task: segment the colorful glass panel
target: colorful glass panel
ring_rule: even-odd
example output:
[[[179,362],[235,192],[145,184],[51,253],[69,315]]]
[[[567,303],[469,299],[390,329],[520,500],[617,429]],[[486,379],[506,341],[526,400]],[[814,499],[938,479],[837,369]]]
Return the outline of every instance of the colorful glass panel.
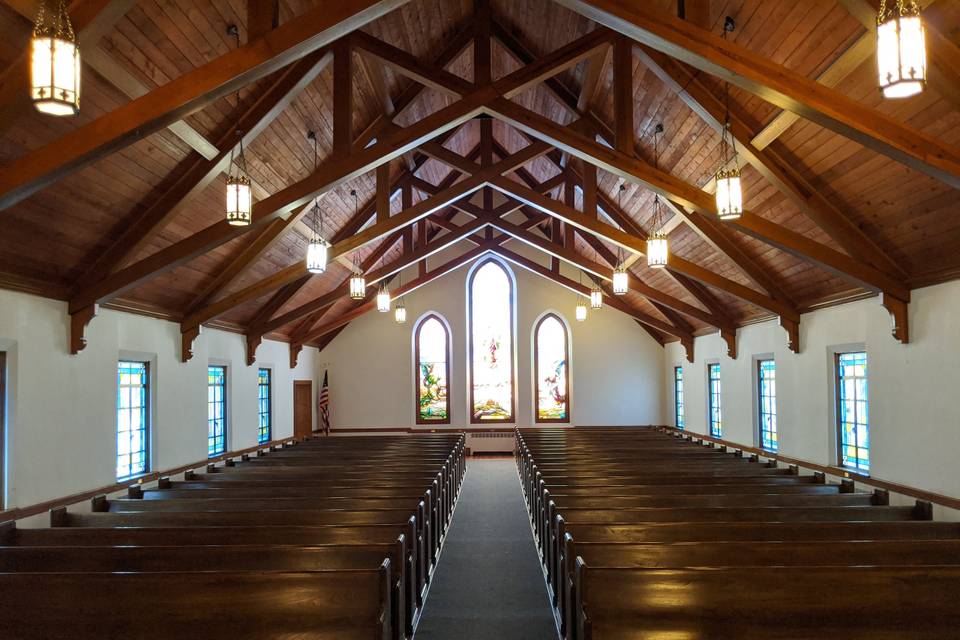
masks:
[[[120,361],[118,365],[117,404],[117,460],[116,475],[117,479],[124,479],[143,474],[149,470],[148,457],[149,412],[148,377],[148,364],[143,362]]]
[[[512,282],[505,268],[496,261],[491,260],[485,263],[474,272],[470,285],[471,359],[472,406],[471,422],[508,422],[513,420],[514,393],[513,374],[514,358],[512,310],[513,298]]]
[[[675,407],[676,427],[683,430],[685,425],[684,418],[684,402],[683,379],[683,371],[682,367],[674,367],[675,399]]]
[[[777,418],[776,411],[776,368],[774,359],[758,360],[758,407],[760,442],[762,448],[774,452],[778,450]]]
[[[557,316],[551,314],[541,319],[535,334],[535,357],[537,393],[537,422],[564,422],[569,420],[568,371],[568,348],[566,328]]]
[[[258,371],[258,444],[262,444],[270,441],[272,429],[272,406],[271,369],[260,368]]]
[[[720,365],[717,363],[708,364],[709,403],[708,414],[710,435],[714,437],[722,437],[721,387],[720,374]]]
[[[213,457],[225,453],[226,435],[226,367],[210,365],[208,369],[208,457]]]
[[[865,352],[837,354],[837,414],[839,437],[839,461],[841,465],[863,471],[868,471],[870,466],[869,453],[870,444],[869,435],[867,362],[867,356]]]
[[[417,347],[417,419],[418,423],[449,423],[448,360],[449,346],[449,338],[446,326],[435,316],[429,316],[420,322],[416,333]]]

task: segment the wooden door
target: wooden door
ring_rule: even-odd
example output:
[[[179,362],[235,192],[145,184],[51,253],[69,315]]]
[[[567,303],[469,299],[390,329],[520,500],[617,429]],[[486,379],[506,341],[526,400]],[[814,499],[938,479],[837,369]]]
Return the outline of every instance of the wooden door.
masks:
[[[312,381],[308,380],[294,380],[294,437],[312,436],[313,412]]]

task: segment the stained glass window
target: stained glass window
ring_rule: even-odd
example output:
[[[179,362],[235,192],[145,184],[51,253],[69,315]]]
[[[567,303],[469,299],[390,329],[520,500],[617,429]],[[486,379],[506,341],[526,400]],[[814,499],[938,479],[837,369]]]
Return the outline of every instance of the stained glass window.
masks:
[[[271,369],[261,368],[258,371],[258,444],[262,444],[270,441],[272,429],[272,400],[271,377]]]
[[[514,382],[513,287],[511,278],[505,267],[495,260],[488,260],[474,271],[469,285],[471,378],[471,422],[511,422],[514,418]]]
[[[684,412],[683,379],[683,368],[678,366],[674,368],[674,383],[675,387],[674,391],[676,427],[680,429],[684,429]]]
[[[758,360],[758,414],[759,420],[760,442],[762,448],[774,452],[778,450],[777,418],[776,405],[776,370],[775,361],[771,359]]]
[[[869,429],[868,404],[867,357],[865,352],[836,354],[837,413],[839,444],[839,461],[841,465],[864,471],[869,471]]]
[[[213,457],[225,453],[226,437],[226,366],[208,365],[208,457]]]
[[[126,479],[149,472],[148,451],[149,429],[149,364],[144,362],[120,361],[118,365],[117,392],[117,460],[116,479]]]
[[[450,422],[449,408],[448,372],[449,360],[449,336],[445,324],[435,315],[431,314],[422,319],[418,324],[415,333],[416,373],[417,379],[417,424],[445,424]]]
[[[569,422],[568,363],[568,342],[566,326],[554,313],[543,317],[538,324],[535,333],[534,359],[536,386],[536,422]]]
[[[708,395],[709,399],[708,414],[710,435],[714,437],[722,437],[721,389],[720,372],[720,365],[717,363],[712,363],[708,365],[708,381],[709,391]]]

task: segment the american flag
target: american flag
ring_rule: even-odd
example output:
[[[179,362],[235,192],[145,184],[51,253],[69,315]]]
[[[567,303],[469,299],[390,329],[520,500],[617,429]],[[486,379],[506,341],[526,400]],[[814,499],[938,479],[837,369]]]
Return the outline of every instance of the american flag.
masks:
[[[319,392],[317,400],[319,419],[319,428],[325,435],[329,435],[330,428],[329,411],[329,397],[328,374],[325,369],[323,382]]]

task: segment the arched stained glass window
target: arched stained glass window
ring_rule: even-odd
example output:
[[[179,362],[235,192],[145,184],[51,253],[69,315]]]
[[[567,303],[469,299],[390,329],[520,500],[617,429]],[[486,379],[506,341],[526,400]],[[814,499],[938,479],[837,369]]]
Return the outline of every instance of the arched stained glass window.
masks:
[[[448,330],[437,314],[429,314],[420,320],[415,331],[416,386],[417,402],[417,424],[446,424],[450,422],[450,414],[448,380],[450,344]]]
[[[490,258],[475,269],[469,283],[470,356],[471,394],[471,423],[512,422],[514,418],[514,380],[513,281],[505,266],[496,260]]]
[[[534,336],[534,363],[536,387],[536,422],[567,422],[570,418],[569,385],[569,364],[568,341],[566,326],[556,315],[551,313],[544,316],[537,324]]]

